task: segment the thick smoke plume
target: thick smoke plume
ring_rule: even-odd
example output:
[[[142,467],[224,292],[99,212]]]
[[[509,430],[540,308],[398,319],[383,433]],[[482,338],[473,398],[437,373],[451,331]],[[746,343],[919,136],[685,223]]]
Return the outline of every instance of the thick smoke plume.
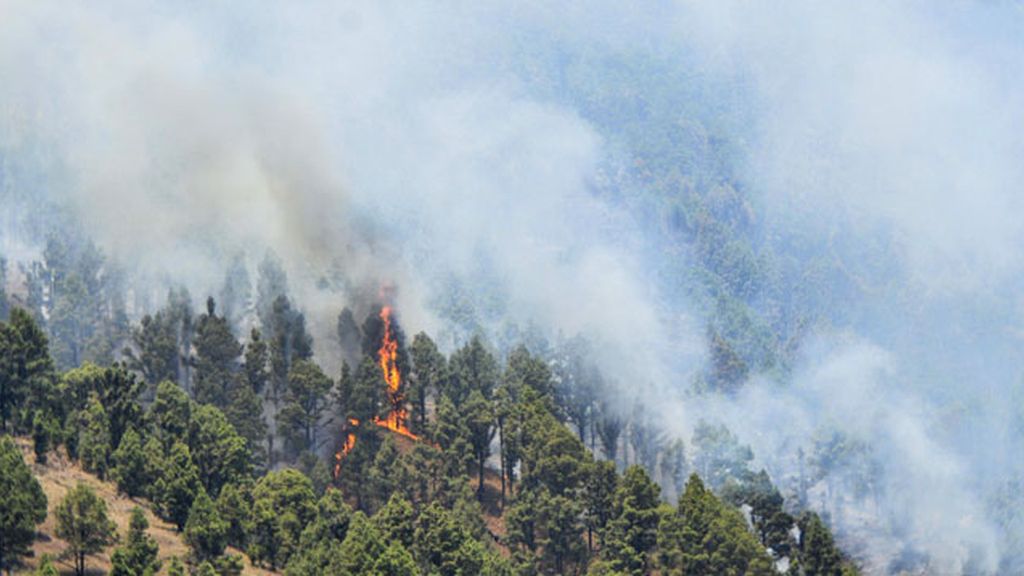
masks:
[[[665,429],[688,440],[699,419],[726,422],[782,487],[791,485],[822,430],[836,430],[864,446],[865,466],[878,472],[864,502],[835,502],[812,490],[809,505],[830,510],[844,542],[856,542],[871,571],[885,572],[910,550],[927,554],[933,571],[989,570],[1016,553],[1014,538],[989,518],[992,497],[1021,471],[1010,456],[1019,452],[1020,382],[1022,200],[1024,13],[1016,3],[863,2],[849,5],[797,1],[768,6],[729,2],[558,3],[346,2],[277,3],[114,1],[88,5],[32,0],[0,0],[0,250],[12,260],[29,258],[41,231],[69,216],[154,293],[181,282],[195,295],[216,294],[231,256],[246,253],[251,269],[268,248],[280,255],[325,355],[336,312],[388,283],[399,287],[396,304],[407,332],[431,331],[449,348],[466,336],[467,326],[453,327],[442,301],[458,290],[476,303],[475,327],[496,335],[504,326],[538,324],[546,333],[588,334],[618,398],[644,398]],[[822,293],[791,298],[808,319],[797,350],[783,371],[755,374],[735,396],[690,394],[705,366],[705,324],[714,313],[695,302],[693,288],[655,273],[668,259],[685,268],[694,256],[663,244],[664,219],[628,199],[646,192],[628,145],[614,127],[646,109],[607,110],[601,101],[562,94],[561,82],[583,69],[598,84],[632,56],[669,64],[693,94],[676,119],[700,151],[727,140],[730,157],[698,162],[696,172],[727,163],[714,177],[694,176],[695,187],[729,180],[747,194],[761,246],[781,256],[777,272],[798,287],[817,282]],[[821,482],[856,482],[859,469],[837,469]]]

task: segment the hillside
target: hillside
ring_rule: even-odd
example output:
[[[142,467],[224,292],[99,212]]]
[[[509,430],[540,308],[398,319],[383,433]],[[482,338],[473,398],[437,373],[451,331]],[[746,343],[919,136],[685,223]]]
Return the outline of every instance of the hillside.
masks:
[[[149,502],[140,498],[130,498],[118,493],[116,486],[113,482],[99,480],[96,476],[82,470],[78,463],[68,459],[63,448],[50,453],[45,464],[37,464],[31,441],[27,438],[17,438],[16,442],[46,494],[48,505],[48,515],[46,521],[39,526],[37,540],[33,547],[34,555],[26,560],[26,567],[15,574],[29,573],[36,568],[43,555],[48,554],[54,558],[54,564],[62,574],[74,574],[72,560],[61,557],[67,545],[55,535],[56,527],[53,511],[66,493],[80,481],[89,484],[106,503],[110,517],[118,525],[118,533],[123,534],[127,529],[131,511],[136,505],[143,508],[150,526],[148,531],[160,546],[159,557],[164,563],[160,574],[167,574],[167,560],[175,556],[184,558],[188,553],[187,546],[171,524],[162,520],[151,511]],[[110,556],[113,551],[113,546],[103,553],[90,558],[87,564],[92,573],[105,574],[111,569]],[[243,553],[245,564],[244,575],[268,576],[276,573],[254,567]],[[238,554],[238,550],[228,550],[232,554]]]

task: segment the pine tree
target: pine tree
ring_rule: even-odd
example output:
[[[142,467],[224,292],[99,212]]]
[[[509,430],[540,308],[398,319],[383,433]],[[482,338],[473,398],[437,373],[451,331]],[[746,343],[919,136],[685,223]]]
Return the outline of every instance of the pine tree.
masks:
[[[708,376],[708,383],[713,389],[730,394],[735,393],[743,384],[749,373],[749,367],[732,343],[715,328],[709,326],[707,335],[710,353],[711,364]]]
[[[189,512],[188,518],[184,531],[184,538],[197,562],[213,561],[222,555],[226,546],[229,527],[228,523],[221,518],[213,502],[204,489],[200,488]]]
[[[34,573],[35,576],[60,576],[59,572],[54,565],[52,558],[49,554],[44,554],[42,557],[39,565]]]
[[[607,461],[594,461],[588,467],[584,488],[583,500],[584,504],[584,514],[588,535],[588,546],[592,551],[594,547],[593,536],[597,535],[602,548],[604,547],[604,530],[613,517],[613,508],[618,485],[618,479],[614,463]]]
[[[696,451],[695,468],[702,478],[705,478],[712,489],[717,490],[722,488],[729,478],[740,479],[749,473],[748,464],[754,458],[751,449],[739,443],[735,435],[723,425],[713,425],[701,420],[694,431],[693,444]]]
[[[281,295],[274,301],[269,320],[266,326],[269,336],[271,398],[276,409],[288,390],[288,376],[295,362],[312,359],[312,339],[306,331],[304,315],[293,309],[288,297]]]
[[[245,349],[245,366],[246,380],[253,391],[258,395],[262,394],[270,378],[269,367],[269,351],[266,341],[262,339],[262,333],[254,327]]]
[[[372,568],[372,573],[384,576],[415,576],[417,572],[416,564],[412,556],[407,549],[393,542],[392,541],[376,559]]]
[[[132,329],[132,341],[135,348],[126,348],[124,352],[129,361],[129,366],[140,373],[147,382],[154,385],[163,381],[174,381],[176,377],[178,350],[177,329],[164,310],[152,315],[145,315],[141,320],[139,326]]]
[[[386,541],[396,543],[408,549],[412,548],[414,544],[414,528],[415,514],[411,503],[397,493],[392,495],[385,506],[374,515],[373,520]]]
[[[41,316],[48,316],[47,327],[52,338],[52,350],[59,367],[63,369],[73,368],[85,361],[108,363],[113,360],[114,347],[122,340],[127,328],[121,273],[117,266],[107,261],[100,250],[89,240],[73,234],[63,235],[51,234],[44,250],[44,261],[34,267],[29,283],[46,282],[46,291],[40,285],[30,289],[31,303]]]
[[[142,509],[136,506],[132,510],[129,524],[129,528],[124,545],[116,549],[111,558],[112,568],[109,576],[152,576],[159,571],[161,564],[157,559],[159,548],[155,540],[147,532],[149,524]]]
[[[283,269],[281,261],[273,252],[268,250],[258,267],[256,309],[260,325],[264,331],[269,333],[269,327],[273,324],[271,316],[275,301],[280,297],[288,295],[288,285],[287,276]]]
[[[473,390],[466,400],[462,408],[465,415],[469,438],[477,462],[478,482],[478,496],[482,498],[484,486],[484,465],[486,460],[490,455],[490,446],[496,431],[494,410],[492,404],[486,400],[480,390]]]
[[[168,449],[175,441],[183,441],[187,439],[188,428],[191,421],[192,404],[184,390],[172,382],[165,380],[158,385],[154,402],[150,407],[148,415],[155,429],[155,433]]]
[[[85,557],[98,553],[116,540],[116,525],[108,518],[106,503],[86,484],[79,482],[58,505],[55,511],[57,523],[56,535],[68,543],[68,551],[75,559],[75,568],[77,576],[85,576]]]
[[[97,392],[101,403],[109,419],[110,440],[111,446],[116,447],[120,443],[122,436],[129,427],[141,421],[142,409],[138,401],[143,385],[129,372],[122,365],[115,365],[102,370],[102,379],[99,383]]]
[[[684,443],[682,439],[677,438],[670,442],[664,451],[660,467],[663,481],[673,488],[672,494],[676,499],[680,495],[685,482],[687,470],[687,463]]]
[[[142,440],[134,428],[130,428],[123,436],[120,444],[111,456],[112,466],[111,477],[117,484],[120,491],[132,497],[145,495],[153,478],[148,475],[147,457],[143,447]]]
[[[198,402],[210,404],[223,409],[229,404],[233,389],[237,381],[235,377],[243,351],[241,346],[235,338],[226,317],[216,315],[216,304],[212,297],[207,300],[207,312],[199,317],[196,331],[195,346],[197,359],[195,377],[195,397]]]
[[[693,474],[688,481],[675,511],[663,513],[659,527],[658,542],[660,565],[663,571],[688,575],[739,573],[754,575],[766,575],[775,573],[769,555],[749,531],[745,520],[738,510],[721,502],[707,489],[697,475]]]
[[[413,408],[412,426],[414,431],[420,433],[425,430],[427,421],[426,402],[429,395],[438,393],[447,379],[447,361],[444,355],[440,353],[436,345],[425,333],[421,332],[415,336],[410,350],[413,364],[413,369],[409,387],[409,393]]]
[[[790,547],[790,531],[795,522],[793,518],[783,510],[784,499],[772,483],[766,471],[762,469],[759,473],[750,475],[741,481],[729,481],[722,491],[722,498],[735,506],[750,505],[750,519],[759,540],[762,544],[773,549],[777,554],[786,555]]]
[[[479,390],[485,399],[490,399],[499,380],[499,369],[496,361],[479,337],[474,337],[469,343],[455,352],[449,361],[450,375],[449,385],[445,391],[456,405],[460,405],[469,395],[472,390]]]
[[[80,430],[78,442],[78,453],[83,468],[87,471],[94,473],[101,479],[105,479],[108,468],[108,461],[111,450],[111,439],[109,421],[105,409],[95,394],[90,400],[85,411],[80,415]]]
[[[351,309],[345,307],[339,314],[337,322],[337,335],[344,361],[354,364],[358,363],[361,353],[362,333]]]
[[[74,272],[70,272],[59,284],[59,288],[52,297],[53,304],[50,311],[49,325],[53,340],[53,353],[58,366],[63,369],[72,368],[81,364],[84,358],[85,343],[90,336],[94,327],[92,323],[94,319],[89,306],[89,295],[81,278]]]
[[[660,489],[648,476],[644,469],[638,466],[632,466],[626,470],[615,494],[613,504],[613,517],[608,524],[603,555],[614,569],[628,574],[641,575],[648,571],[648,556],[655,546],[657,541],[659,495]]]
[[[146,496],[156,502],[159,495],[156,491],[157,483],[157,479],[161,478],[164,474],[164,467],[166,460],[167,451],[162,443],[155,437],[157,436],[150,434],[142,448],[144,468],[143,475],[149,481],[144,490]]]
[[[246,382],[240,382],[235,388],[224,414],[239,436],[245,440],[247,452],[250,456],[251,463],[256,469],[260,469],[265,465],[266,456],[263,444],[267,434],[267,426],[263,416],[263,401]]]
[[[340,492],[336,490],[329,490],[318,500],[316,517],[302,532],[297,553],[290,558],[286,571],[287,576],[316,576],[320,574],[340,573],[341,545],[346,537],[353,513],[352,509],[346,504]]]
[[[249,474],[250,470],[250,456],[246,450],[246,441],[237,434],[222,412],[212,405],[199,405],[192,411],[189,426],[188,441],[190,453],[197,470],[200,482],[210,495],[216,496],[224,484],[237,480]]]
[[[105,369],[94,364],[87,362],[83,365],[67,371],[61,375],[58,385],[58,393],[62,399],[61,413],[68,414],[75,411],[84,410],[91,396],[100,394],[105,376]]]
[[[35,526],[43,522],[47,512],[47,500],[42,488],[23,459],[21,452],[9,436],[0,436],[0,570],[11,570],[30,550],[31,545],[35,538]]]
[[[287,565],[289,559],[298,547],[302,530],[316,516],[316,502],[311,481],[293,468],[269,473],[258,481],[253,490],[253,502],[249,543],[250,555],[254,562],[265,563],[274,568]]]
[[[585,545],[582,538],[583,527],[580,521],[582,514],[582,507],[576,499],[561,495],[551,495],[544,488],[539,492],[538,507],[538,525],[541,536],[540,542],[542,552],[541,559],[542,565],[552,567],[555,573],[565,573],[568,566],[577,566],[583,562],[585,551]]]
[[[57,425],[53,418],[42,411],[37,409],[34,414],[32,421],[32,430],[33,448],[36,458],[36,462],[44,465],[47,461],[47,455],[52,446],[54,438],[57,434],[55,432]]]
[[[317,447],[317,434],[321,419],[328,406],[328,395],[334,383],[313,361],[301,360],[294,364],[288,375],[288,386],[284,405],[278,418],[279,428],[288,440],[292,448],[298,451],[305,450],[315,451]]]
[[[29,429],[34,410],[39,409],[49,412],[55,410],[55,381],[53,363],[50,357],[46,335],[29,313],[19,308],[11,309],[8,323],[0,322],[0,426],[0,432],[12,429],[19,432]]]
[[[404,480],[403,475],[400,471],[402,464],[398,450],[392,437],[388,435],[384,439],[376,453],[372,464],[367,471],[368,488],[365,501],[360,502],[364,508],[370,511],[374,511],[384,505],[401,486]]]
[[[236,483],[229,483],[222,488],[216,503],[219,515],[227,524],[227,544],[239,549],[246,549],[248,525],[252,511],[252,479],[246,479]]]
[[[224,317],[236,334],[247,312],[251,295],[251,281],[245,262],[244,254],[238,253],[233,256],[226,273],[220,294],[220,300]]]
[[[800,518],[798,523],[801,534],[800,538],[799,555],[800,564],[806,576],[843,576],[843,566],[841,554],[835,546],[831,533],[815,512],[805,512]]]
[[[586,445],[587,435],[593,415],[596,391],[600,385],[600,375],[595,366],[589,361],[590,345],[582,336],[577,336],[560,343],[555,356],[554,369],[555,374],[557,403],[574,426],[581,441]]]
[[[483,549],[455,519],[453,515],[437,503],[433,503],[423,509],[416,522],[413,551],[421,573],[451,576],[459,574],[479,574],[483,564]]]
[[[168,576],[185,576],[185,568],[180,558],[176,557],[172,557],[169,563],[167,572]]]
[[[195,327],[191,296],[186,288],[181,287],[169,290],[165,316],[170,325],[175,341],[175,353],[174,364],[175,380],[182,388],[194,395],[192,372],[193,359],[191,353]]]
[[[176,525],[179,532],[183,529],[193,502],[201,486],[198,472],[192,461],[188,445],[177,441],[171,448],[167,457],[160,477],[154,486],[154,500],[159,506],[163,517]]]
[[[340,547],[341,559],[341,569],[348,574],[365,574],[374,573],[374,567],[378,559],[385,552],[385,543],[380,533],[361,511],[353,514],[345,539]]]

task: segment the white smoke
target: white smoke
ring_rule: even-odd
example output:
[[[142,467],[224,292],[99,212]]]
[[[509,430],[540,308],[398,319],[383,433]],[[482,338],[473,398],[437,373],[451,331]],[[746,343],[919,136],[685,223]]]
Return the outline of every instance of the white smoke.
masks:
[[[69,206],[104,249],[138,276],[185,282],[196,295],[215,294],[229,256],[242,249],[254,260],[272,247],[287,264],[297,300],[310,314],[322,350],[338,310],[355,296],[351,286],[323,292],[318,280],[338,271],[355,284],[396,283],[403,324],[409,332],[442,328],[433,302],[450,276],[471,277],[487,266],[502,313],[523,324],[538,319],[552,331],[589,333],[628,400],[656,391],[651,408],[674,432],[687,437],[697,418],[713,415],[727,422],[779,479],[794,472],[794,455],[826,424],[867,443],[885,472],[878,512],[835,519],[844,531],[886,530],[868,556],[891,557],[895,540],[929,552],[937,569],[957,571],[971,554],[991,569],[1002,552],[986,519],[978,470],[1008,475],[1014,443],[999,437],[1009,411],[1000,402],[1017,382],[1022,307],[1016,292],[1020,271],[1022,146],[1020,6],[1006,1],[935,6],[912,2],[838,4],[796,1],[770,5],[730,2],[565,3],[349,2],[107,2],[85,5],[43,0],[0,0],[0,196],[31,208],[50,201]],[[651,278],[648,237],[661,222],[594,196],[605,160],[623,152],[552,86],[546,91],[530,83],[533,60],[575,59],[585,71],[594,54],[652,54],[731,98],[694,104],[715,111],[740,152],[735,169],[770,231],[807,230],[862,287],[854,301],[833,303],[836,318],[849,310],[853,321],[816,324],[811,336],[827,344],[806,346],[789,385],[755,378],[736,399],[693,399],[685,394],[702,362],[700,316],[666,317],[665,298],[684,299]],[[893,267],[854,261],[882,237],[892,239]],[[942,418],[958,401],[969,408],[967,432],[946,431]],[[538,36],[562,47],[567,54],[536,54]],[[592,71],[598,83],[606,71],[595,57]]]

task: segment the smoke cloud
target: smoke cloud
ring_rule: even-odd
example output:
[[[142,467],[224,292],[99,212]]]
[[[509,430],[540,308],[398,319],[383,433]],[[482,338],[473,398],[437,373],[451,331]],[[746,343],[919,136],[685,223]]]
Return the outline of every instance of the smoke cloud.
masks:
[[[1024,134],[1022,9],[1015,3],[862,2],[855,5],[795,1],[769,7],[736,2],[547,3],[327,2],[292,3],[111,1],[87,6],[46,1],[0,0],[0,195],[6,207],[0,239],[9,255],[22,245],[31,213],[67,212],[140,282],[187,284],[195,295],[216,294],[229,258],[241,250],[254,262],[269,248],[280,254],[325,355],[337,310],[385,282],[399,286],[397,307],[406,330],[448,335],[448,348],[466,335],[452,328],[440,301],[457,288],[474,300],[479,327],[496,333],[503,324],[537,322],[549,333],[586,333],[621,398],[645,398],[666,429],[688,440],[698,419],[721,420],[752,448],[780,486],[790,484],[822,429],[836,429],[865,446],[865,465],[881,471],[873,499],[828,504],[841,535],[874,572],[884,572],[908,549],[924,552],[935,571],[990,570],[1014,550],[988,513],[992,494],[1021,471],[1011,457],[1022,443],[1011,430],[1018,414],[1008,403],[1020,384],[1022,202]],[[705,366],[705,323],[713,313],[693,303],[693,289],[651,273],[667,260],[697,265],[657,234],[665,222],[623,197],[647,193],[643,183],[625,175],[635,158],[614,128],[617,116],[643,115],[644,110],[610,110],[563,91],[561,81],[582,69],[600,80],[618,73],[614,58],[639,55],[674,67],[694,96],[678,113],[697,154],[713,141],[730,141],[730,157],[697,164],[729,167],[697,183],[732,181],[749,196],[764,246],[808,269],[825,262],[824,298],[795,301],[813,320],[785,376],[755,374],[736,397],[690,394],[691,384]],[[861,470],[850,468],[827,481],[854,483]]]

